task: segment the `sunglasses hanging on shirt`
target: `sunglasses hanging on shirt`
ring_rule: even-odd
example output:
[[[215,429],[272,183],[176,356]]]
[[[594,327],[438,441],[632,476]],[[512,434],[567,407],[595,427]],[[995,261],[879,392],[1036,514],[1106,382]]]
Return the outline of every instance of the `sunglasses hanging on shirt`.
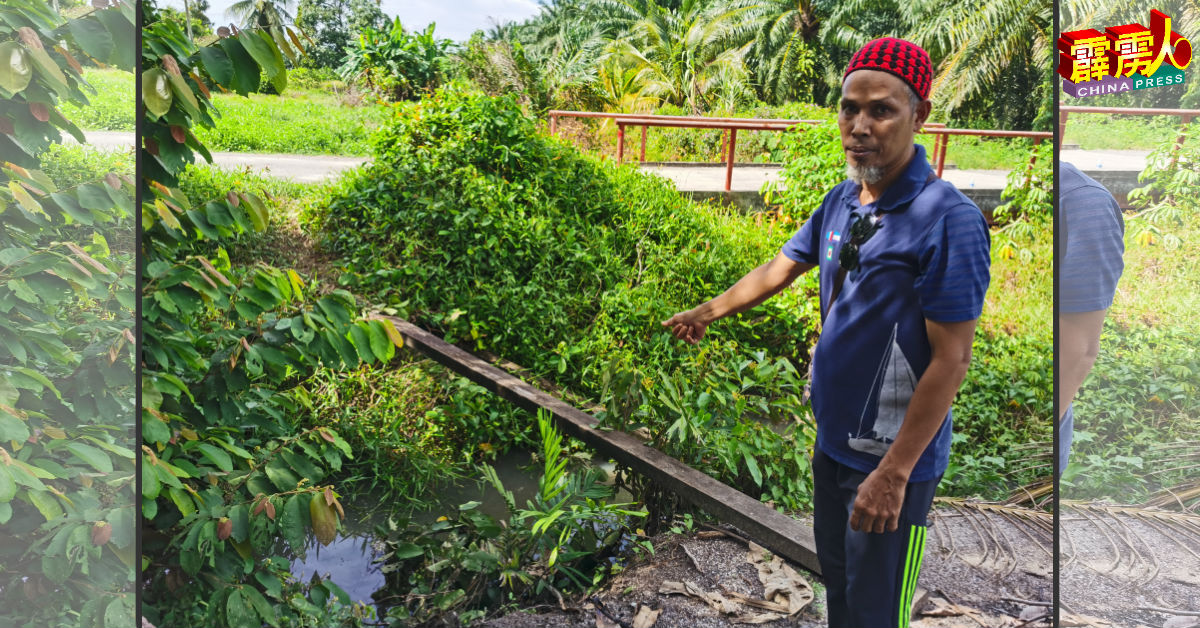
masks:
[[[859,258],[859,247],[872,237],[883,225],[880,221],[880,216],[874,213],[866,214],[853,214],[853,221],[848,230],[848,241],[842,245],[839,255],[839,266],[849,272],[857,271],[860,267]]]

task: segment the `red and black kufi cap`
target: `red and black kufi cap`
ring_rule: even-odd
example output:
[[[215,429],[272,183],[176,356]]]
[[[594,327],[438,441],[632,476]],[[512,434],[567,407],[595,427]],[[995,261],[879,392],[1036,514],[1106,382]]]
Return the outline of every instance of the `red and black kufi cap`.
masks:
[[[929,99],[932,77],[931,59],[925,50],[909,41],[890,37],[885,37],[870,41],[854,54],[843,76],[843,80],[852,72],[863,69],[882,71],[895,75],[904,81],[924,100]]]

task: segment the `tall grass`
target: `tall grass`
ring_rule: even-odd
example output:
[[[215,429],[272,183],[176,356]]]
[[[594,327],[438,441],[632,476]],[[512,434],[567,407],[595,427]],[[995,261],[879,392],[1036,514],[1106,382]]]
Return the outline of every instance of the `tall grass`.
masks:
[[[136,89],[135,78],[132,73],[114,69],[86,68],[83,73],[85,81],[96,89],[95,93],[83,88],[89,102],[85,107],[72,102],[62,102],[61,107],[63,115],[84,130],[115,131],[133,131],[135,127],[136,111]]]

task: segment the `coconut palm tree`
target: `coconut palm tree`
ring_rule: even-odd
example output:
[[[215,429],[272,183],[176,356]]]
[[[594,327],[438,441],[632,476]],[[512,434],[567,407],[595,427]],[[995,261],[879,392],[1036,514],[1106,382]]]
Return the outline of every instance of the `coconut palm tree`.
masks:
[[[294,20],[290,11],[295,0],[238,0],[229,6],[226,13],[248,28],[277,28]]]

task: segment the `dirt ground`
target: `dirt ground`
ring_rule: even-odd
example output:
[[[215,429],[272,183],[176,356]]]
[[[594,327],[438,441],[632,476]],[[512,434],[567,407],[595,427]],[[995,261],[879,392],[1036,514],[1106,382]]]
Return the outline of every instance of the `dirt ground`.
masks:
[[[1051,625],[1046,621],[1052,589],[1048,528],[1038,529],[1035,524],[1013,523],[1007,513],[978,512],[945,506],[932,514],[912,628],[944,628],[982,625],[991,628],[1041,628]],[[691,582],[701,591],[761,599],[764,593],[756,568],[747,562],[748,548],[745,542],[719,533],[703,532],[683,536],[655,537],[655,556],[638,559],[594,597],[566,610],[545,608],[533,613],[514,613],[485,622],[487,628],[606,628],[614,626],[641,628],[725,628],[736,624],[732,615],[723,614],[704,601],[691,597],[658,593],[664,582]],[[795,615],[768,622],[771,626],[803,628],[825,627],[824,590],[820,577],[797,566],[796,570],[814,589],[815,599]],[[635,616],[642,606],[661,612],[654,623],[634,623]],[[762,612],[742,603],[737,610],[744,616]]]
[[[1061,599],[1065,609],[1073,613],[1104,619],[1111,623],[1098,625],[1184,628],[1200,625],[1200,559],[1200,515],[1102,504],[1064,504],[1062,512],[1061,546]]]

